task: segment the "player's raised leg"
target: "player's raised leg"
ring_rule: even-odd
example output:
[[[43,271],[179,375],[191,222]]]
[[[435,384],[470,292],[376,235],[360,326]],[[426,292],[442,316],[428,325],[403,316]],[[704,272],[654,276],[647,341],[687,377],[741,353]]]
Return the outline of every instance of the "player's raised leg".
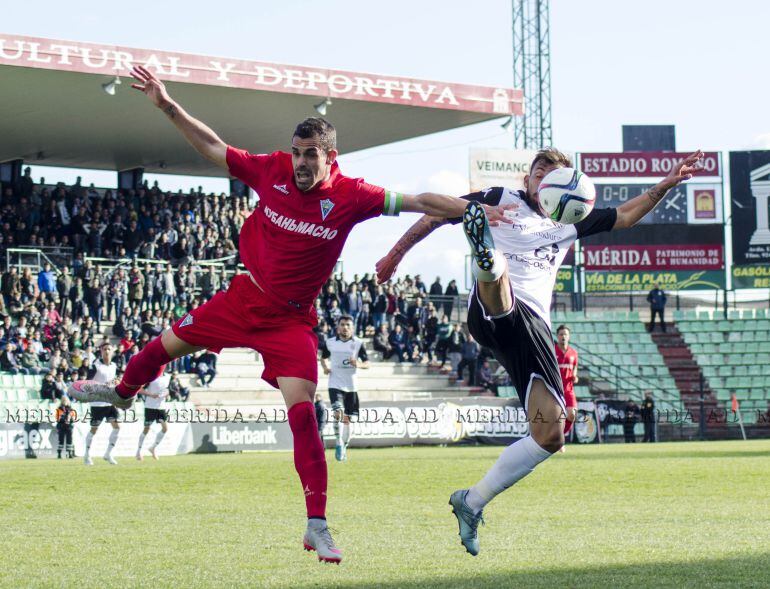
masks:
[[[530,429],[530,434],[504,449],[497,461],[481,480],[468,490],[459,490],[452,494],[449,502],[458,521],[461,541],[469,553],[475,556],[479,553],[478,524],[483,521],[482,510],[492,499],[533,471],[535,467],[560,449],[564,443],[563,425],[564,419],[564,409],[542,380],[536,378],[532,381],[527,410]]]
[[[132,357],[128,364],[120,382],[116,385],[112,383],[103,384],[92,381],[76,381],[71,384],[67,392],[70,397],[82,402],[91,402],[98,401],[107,402],[124,409],[130,407],[136,395],[141,388],[156,378],[164,366],[174,359],[199,351],[202,347],[189,344],[177,336],[172,329],[167,329],[161,336],[152,340],[137,354]]]
[[[507,274],[507,263],[504,256],[495,247],[488,220],[483,206],[477,202],[470,202],[466,207],[463,217],[463,228],[473,256],[472,272],[476,282],[477,293],[484,307],[490,315],[495,316],[501,315],[510,311],[513,305],[513,300]]]
[[[342,553],[335,545],[328,528],[326,520],[326,508],[328,475],[323,443],[318,435],[318,431],[313,400],[315,396],[316,383],[305,379],[292,377],[278,377],[277,381],[288,410],[288,419],[294,440],[294,463],[302,485],[305,497],[308,521],[303,541],[306,550],[315,550],[320,561],[340,563],[342,559]]]

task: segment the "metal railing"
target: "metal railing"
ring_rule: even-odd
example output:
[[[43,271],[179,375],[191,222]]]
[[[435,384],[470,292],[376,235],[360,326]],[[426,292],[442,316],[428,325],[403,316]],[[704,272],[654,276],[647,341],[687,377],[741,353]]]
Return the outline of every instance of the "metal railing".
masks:
[[[20,246],[6,249],[6,271],[15,265],[20,274],[23,267],[29,267],[36,273],[40,271],[46,262],[50,264],[56,273],[60,273],[60,268],[66,266],[71,267],[74,257],[74,248],[59,246],[39,246],[35,247]]]

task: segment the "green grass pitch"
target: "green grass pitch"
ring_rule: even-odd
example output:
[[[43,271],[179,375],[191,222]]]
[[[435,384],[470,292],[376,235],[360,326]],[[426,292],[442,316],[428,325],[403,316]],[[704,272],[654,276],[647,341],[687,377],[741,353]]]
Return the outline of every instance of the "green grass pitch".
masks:
[[[79,461],[0,461],[0,587],[382,587],[386,588],[515,587],[770,587],[770,440],[759,441],[570,447],[565,454],[554,457],[488,507],[485,527],[480,528],[481,554],[475,559],[463,551],[447,501],[450,492],[478,480],[501,450],[493,447],[423,448],[351,450],[349,463],[337,464],[329,453],[330,483],[329,520],[345,559],[341,566],[319,564],[313,554],[302,551],[304,501],[289,453],[224,455],[190,455],[140,463],[124,457],[116,468],[100,460],[90,469]]]

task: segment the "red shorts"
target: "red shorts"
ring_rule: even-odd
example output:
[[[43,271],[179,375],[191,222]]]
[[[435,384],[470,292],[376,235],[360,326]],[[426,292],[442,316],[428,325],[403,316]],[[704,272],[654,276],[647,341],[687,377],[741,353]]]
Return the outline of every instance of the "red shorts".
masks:
[[[277,389],[277,377],[298,377],[317,383],[317,350],[318,340],[312,328],[318,323],[314,310],[302,312],[273,300],[253,283],[248,275],[236,275],[226,292],[217,293],[211,300],[184,316],[171,327],[175,335],[190,345],[204,347],[216,353],[228,347],[246,347],[254,349],[262,355],[265,367],[261,377]]]

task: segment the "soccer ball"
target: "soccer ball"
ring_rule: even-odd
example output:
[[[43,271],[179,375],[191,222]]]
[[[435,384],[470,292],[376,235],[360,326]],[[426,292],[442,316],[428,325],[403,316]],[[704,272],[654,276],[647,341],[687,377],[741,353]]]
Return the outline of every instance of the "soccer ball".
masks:
[[[564,224],[573,224],[585,219],[594,208],[596,192],[594,184],[588,176],[573,168],[562,167],[554,170],[547,174],[542,180],[538,190],[540,204],[544,210],[553,221]]]

